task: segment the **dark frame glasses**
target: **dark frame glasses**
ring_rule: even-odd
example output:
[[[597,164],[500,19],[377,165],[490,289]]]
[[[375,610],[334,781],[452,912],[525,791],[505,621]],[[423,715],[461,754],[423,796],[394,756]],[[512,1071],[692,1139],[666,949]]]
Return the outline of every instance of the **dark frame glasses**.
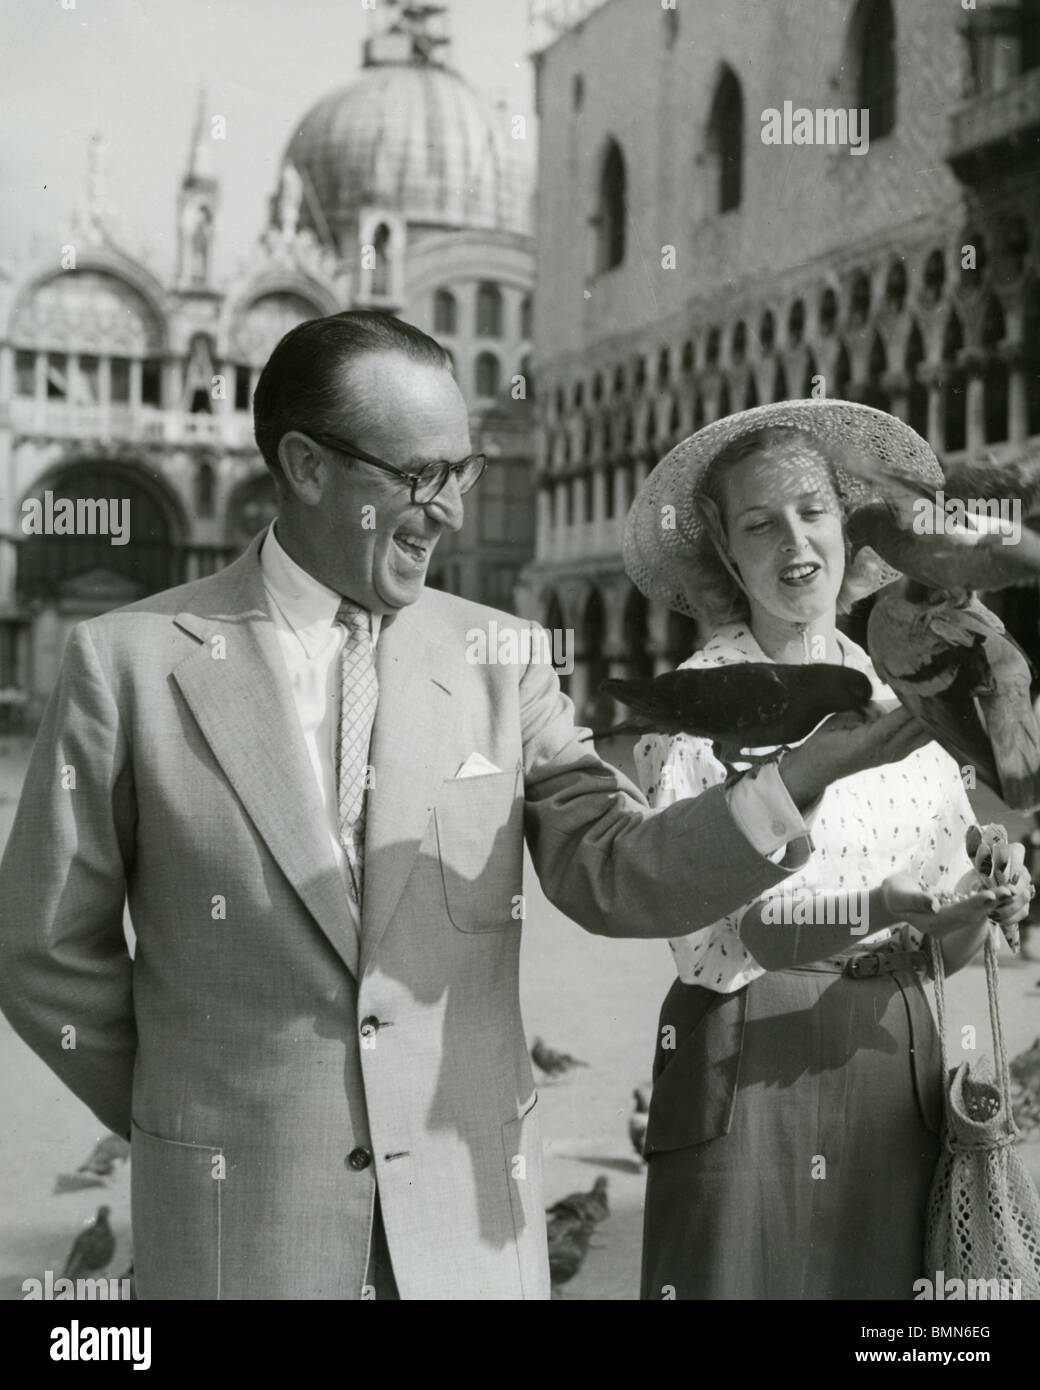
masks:
[[[396,467],[362,450],[350,442],[330,435],[316,433],[309,436],[318,442],[407,481],[410,485],[412,503],[420,505],[433,501],[444,488],[450,475],[455,475],[460,494],[465,494],[479,481],[487,466],[486,454],[474,454],[456,463],[441,461],[425,465],[417,474]]]

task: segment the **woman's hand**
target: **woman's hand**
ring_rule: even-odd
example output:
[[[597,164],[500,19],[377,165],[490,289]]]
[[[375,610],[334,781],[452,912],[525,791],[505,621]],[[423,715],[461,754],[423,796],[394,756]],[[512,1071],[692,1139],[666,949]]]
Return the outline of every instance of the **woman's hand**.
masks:
[[[995,890],[986,886],[973,871],[958,886],[958,897],[944,904],[939,895],[922,892],[908,873],[897,873],[886,878],[882,886],[883,902],[895,920],[907,922],[922,933],[941,939],[953,933],[964,931],[980,932],[995,912],[999,894],[1010,890]]]

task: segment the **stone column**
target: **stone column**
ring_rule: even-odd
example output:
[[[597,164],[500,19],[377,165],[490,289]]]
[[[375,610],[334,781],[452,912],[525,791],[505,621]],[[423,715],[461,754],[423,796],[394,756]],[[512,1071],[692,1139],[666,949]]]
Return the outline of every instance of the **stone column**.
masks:
[[[536,494],[536,519],[535,558],[536,562],[543,562],[550,557],[553,547],[553,506],[552,483],[544,478],[538,482]]]
[[[1009,377],[1008,383],[1009,443],[1022,444],[1028,438],[1028,376],[1029,364],[1022,352],[1020,344],[1005,352]]]
[[[927,370],[920,368],[928,393],[928,413],[927,436],[929,443],[936,452],[941,452],[944,447],[945,425],[945,401],[942,368],[931,366]]]
[[[970,455],[980,450],[985,445],[985,412],[983,370],[983,364],[980,358],[974,354],[965,358],[964,364],[966,375],[966,450]]]

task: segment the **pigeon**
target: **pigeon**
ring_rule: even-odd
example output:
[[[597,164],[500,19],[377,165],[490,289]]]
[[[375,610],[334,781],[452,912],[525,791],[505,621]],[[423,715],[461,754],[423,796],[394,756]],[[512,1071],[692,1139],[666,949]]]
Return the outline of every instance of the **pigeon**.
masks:
[[[577,1067],[588,1067],[587,1063],[550,1047],[538,1036],[531,1049],[532,1061],[548,1076],[560,1076]]]
[[[966,590],[994,590],[1035,581],[1040,575],[1040,536],[1021,524],[1016,538],[1000,518],[1000,504],[1013,498],[1022,504],[1019,514],[1040,498],[1040,471],[1028,465],[987,466],[950,475],[940,500],[899,475],[884,471],[869,472],[858,459],[846,463],[850,470],[884,493],[885,498],[854,509],[846,521],[846,532],[854,554],[867,545],[895,569],[929,587],[957,593]],[[962,499],[967,498],[989,510],[967,510]]]
[[[117,1163],[127,1161],[130,1156],[130,1143],[119,1135],[110,1133],[97,1142],[92,1152],[76,1171],[83,1173],[90,1173],[105,1177],[111,1175]]]
[[[607,1177],[601,1175],[595,1181],[592,1189],[588,1192],[573,1193],[562,1199],[547,1210],[547,1234],[551,1283],[554,1291],[574,1277],[580,1269],[586,1256],[593,1230],[611,1214],[606,1194]]]
[[[559,1297],[558,1290],[578,1273],[586,1257],[594,1225],[579,1217],[564,1215],[556,1217],[551,1217],[547,1223],[547,1238],[551,1288],[554,1297]]]
[[[600,689],[635,711],[635,716],[593,737],[610,737],[620,733],[690,734],[710,739],[726,767],[742,759],[742,750],[767,747],[777,750],[766,758],[750,759],[753,764],[777,760],[790,744],[803,740],[828,714],[859,709],[871,701],[872,687],[868,677],[857,670],[828,663],[784,664],[750,662],[710,668],[681,669],[647,680],[606,680]]]
[[[635,1104],[635,1108],[629,1119],[629,1134],[634,1150],[639,1157],[643,1157],[648,1120],[649,1098],[648,1091],[643,1088],[636,1088],[633,1093]]]
[[[927,588],[906,576],[880,591],[868,621],[867,646],[876,670],[912,714],[963,767],[968,766],[1011,807],[1025,811],[1040,806],[1040,731],[1030,698],[1030,662],[996,616],[972,594]]]
[[[561,1199],[548,1209],[548,1215],[555,1216],[571,1215],[589,1221],[595,1226],[610,1216],[610,1209],[607,1197],[608,1178],[601,1174],[595,1181],[590,1191],[573,1193]]]
[[[98,1141],[88,1158],[81,1164],[75,1173],[63,1173],[58,1175],[54,1190],[55,1194],[96,1186],[106,1187],[117,1163],[127,1161],[130,1156],[130,1142],[115,1134],[111,1133]]]
[[[102,1205],[98,1209],[95,1221],[78,1235],[72,1247],[62,1277],[73,1279],[95,1273],[105,1268],[112,1260],[115,1250],[115,1238],[109,1225],[110,1207]]]

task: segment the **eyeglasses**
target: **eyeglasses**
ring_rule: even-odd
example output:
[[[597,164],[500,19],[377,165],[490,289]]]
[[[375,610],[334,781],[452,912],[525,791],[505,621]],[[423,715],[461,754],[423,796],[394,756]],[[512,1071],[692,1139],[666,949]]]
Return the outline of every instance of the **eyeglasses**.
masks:
[[[429,463],[416,473],[403,470],[367,453],[351,443],[330,435],[314,434],[309,437],[317,441],[405,480],[410,484],[412,502],[420,505],[433,501],[446,486],[449,476],[455,476],[460,494],[465,494],[477,483],[485,470],[488,458],[483,454],[472,455],[456,463],[441,461]]]

